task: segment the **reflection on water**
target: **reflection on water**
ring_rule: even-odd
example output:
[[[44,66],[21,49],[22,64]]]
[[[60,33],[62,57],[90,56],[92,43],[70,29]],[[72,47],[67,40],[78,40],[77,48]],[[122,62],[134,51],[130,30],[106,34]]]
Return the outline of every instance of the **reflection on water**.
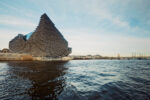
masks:
[[[0,62],[0,99],[12,100],[21,99],[29,100],[34,99],[51,99],[56,100],[54,99],[65,100],[150,100],[150,60],[75,60],[77,61],[63,62],[34,62],[30,61],[22,62]]]
[[[30,83],[26,82],[23,82],[22,85],[23,87],[27,87],[25,86],[28,85],[26,91],[23,92],[28,95],[30,95],[28,96],[33,98],[31,99],[46,98],[56,98],[57,95],[62,91],[64,86],[65,86],[65,79],[63,77],[64,73],[65,75],[65,70],[67,70],[68,69],[64,67],[64,64],[68,62],[8,62],[8,66],[12,66],[11,67],[7,73],[10,74],[16,74],[12,76],[20,77],[21,79],[19,80],[24,80],[28,81],[28,79]],[[12,96],[11,93],[8,95]],[[19,87],[18,90],[20,91]],[[16,90],[11,89],[14,91]],[[25,98],[27,97],[22,97]],[[15,82],[14,84],[16,84]]]

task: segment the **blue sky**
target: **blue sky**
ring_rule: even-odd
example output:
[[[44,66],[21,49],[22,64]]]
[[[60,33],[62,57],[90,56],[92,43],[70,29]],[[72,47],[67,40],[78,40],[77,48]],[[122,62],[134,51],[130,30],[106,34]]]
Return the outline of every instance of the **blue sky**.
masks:
[[[150,8],[150,0],[0,0],[0,49],[4,48],[4,47],[8,48],[8,42],[15,36],[19,33],[26,34],[34,31],[38,24],[40,17],[45,12],[55,24],[55,25],[69,42],[69,46],[73,48],[73,55],[99,54],[105,56],[116,56],[119,52],[121,56],[130,56],[134,52],[138,53],[142,53],[145,55],[150,55],[150,12],[149,14]]]

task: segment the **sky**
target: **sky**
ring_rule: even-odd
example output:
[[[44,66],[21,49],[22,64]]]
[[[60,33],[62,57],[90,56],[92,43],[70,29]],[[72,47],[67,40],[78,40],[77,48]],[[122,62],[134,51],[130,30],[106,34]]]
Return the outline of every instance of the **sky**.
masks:
[[[131,56],[134,52],[138,55],[142,54],[145,55],[150,55],[150,12],[149,14],[150,8],[150,0],[0,0],[0,49],[4,48],[8,48],[8,42],[18,34],[26,34],[34,31],[38,24],[41,16],[44,12],[48,15],[58,29],[63,35],[68,42],[70,47],[72,47],[72,55],[86,55],[90,54],[94,55],[98,54],[104,56],[115,56],[119,53],[122,56]]]

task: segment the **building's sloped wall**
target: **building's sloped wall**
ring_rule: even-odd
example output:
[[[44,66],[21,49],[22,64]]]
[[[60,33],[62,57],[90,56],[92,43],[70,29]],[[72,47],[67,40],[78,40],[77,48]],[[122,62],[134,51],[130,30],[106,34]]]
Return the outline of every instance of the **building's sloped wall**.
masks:
[[[45,14],[44,13],[41,17],[41,19],[38,26],[35,31],[36,32],[33,32],[31,36],[27,41],[26,36],[20,35],[19,35],[9,42],[9,47],[12,52],[19,53],[27,53],[33,55],[31,56],[53,57],[63,57],[69,55],[71,52],[71,48],[68,47],[68,43],[64,38],[62,35],[54,25],[47,15]]]

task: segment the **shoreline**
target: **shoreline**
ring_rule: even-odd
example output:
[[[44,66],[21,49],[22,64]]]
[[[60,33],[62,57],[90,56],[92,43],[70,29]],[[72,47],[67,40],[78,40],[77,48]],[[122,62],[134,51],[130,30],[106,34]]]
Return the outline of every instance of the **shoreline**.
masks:
[[[70,57],[63,57],[57,58],[43,57],[34,57],[31,55],[27,54],[23,53],[25,54],[15,53],[0,53],[0,61],[68,61],[73,59]]]
[[[150,57],[111,57],[95,56],[69,56],[57,58],[43,57],[33,57],[33,56],[28,54],[12,53],[0,53],[0,61],[63,61],[78,60],[150,60]]]

